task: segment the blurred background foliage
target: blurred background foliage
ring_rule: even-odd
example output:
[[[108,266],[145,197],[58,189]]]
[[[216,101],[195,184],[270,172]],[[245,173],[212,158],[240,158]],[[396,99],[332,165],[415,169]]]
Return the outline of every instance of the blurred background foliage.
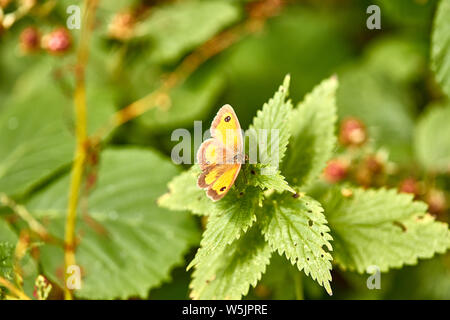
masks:
[[[154,200],[166,190],[166,184],[180,169],[169,162],[170,152],[176,141],[171,141],[171,130],[182,127],[193,131],[193,120],[209,124],[219,106],[228,102],[235,108],[243,128],[247,128],[256,112],[272,95],[286,74],[291,74],[290,93],[293,101],[299,101],[322,79],[337,73],[340,82],[337,99],[340,124],[353,116],[366,135],[364,147],[345,149],[342,140],[336,154],[347,161],[355,172],[331,177],[332,183],[345,178],[365,187],[386,186],[413,193],[428,204],[439,220],[448,222],[450,181],[450,105],[445,96],[449,78],[433,72],[430,60],[433,24],[438,0],[310,0],[294,1],[196,0],[174,1],[152,0],[99,1],[86,76],[89,133],[93,133],[105,124],[113,113],[156,89],[187,59],[189,68],[189,54],[196,50],[214,51],[213,56],[193,70],[188,69],[186,81],[177,81],[167,97],[141,116],[117,128],[106,137],[107,151],[101,153],[100,180],[89,197],[90,218],[80,217],[79,230],[83,240],[77,256],[85,268],[86,285],[79,295],[84,298],[148,297],[152,299],[183,299],[188,297],[189,273],[185,272],[186,262],[191,260],[198,244],[201,224],[188,214],[177,214],[157,207]],[[0,192],[24,205],[56,235],[63,237],[68,178],[74,147],[73,101],[75,58],[80,31],[66,29],[67,7],[82,2],[74,0],[0,0],[0,146]],[[450,299],[450,260],[447,254],[382,275],[382,290],[367,290],[365,276],[333,269],[333,298],[355,299],[408,298]],[[260,284],[247,297],[259,299],[329,298],[319,286],[307,277],[303,277],[303,293],[292,282],[302,275],[295,269],[280,263],[276,254]],[[40,273],[45,274],[55,287],[49,298],[61,297],[62,248],[24,237],[30,247],[20,262],[24,279],[19,280],[27,294],[32,295],[34,278]],[[0,209],[0,252],[5,252],[24,236],[21,232],[26,226],[5,203]],[[372,3],[381,7],[381,30],[368,30],[366,9]],[[446,33],[436,35],[447,49],[438,61],[449,63],[449,29]],[[371,156],[383,170],[367,171],[364,160]],[[111,233],[111,242],[101,238],[102,227]],[[87,177],[97,178],[96,159],[90,163],[93,174]],[[238,28],[246,21],[255,21],[246,29]],[[231,43],[222,48],[220,43],[230,39]],[[131,276],[121,280],[121,271]],[[448,21],[450,12],[442,17]]]

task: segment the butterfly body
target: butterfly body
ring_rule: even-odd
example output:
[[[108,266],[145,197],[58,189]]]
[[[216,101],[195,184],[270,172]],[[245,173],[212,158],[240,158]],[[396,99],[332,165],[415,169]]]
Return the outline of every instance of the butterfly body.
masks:
[[[211,125],[211,138],[203,142],[197,153],[197,160],[202,171],[198,179],[198,187],[206,189],[207,196],[214,201],[222,199],[230,189],[234,183],[241,169],[241,165],[244,161],[245,157],[243,150],[243,141],[241,129],[238,119],[233,108],[229,105],[224,105],[218,112]]]

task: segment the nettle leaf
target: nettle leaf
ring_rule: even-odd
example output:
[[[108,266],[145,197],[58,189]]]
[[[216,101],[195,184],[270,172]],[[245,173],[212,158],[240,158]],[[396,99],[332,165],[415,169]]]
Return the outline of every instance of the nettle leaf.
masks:
[[[427,169],[433,171],[446,172],[450,172],[450,125],[450,102],[445,105],[432,105],[428,107],[429,111],[420,119],[415,131],[415,147],[416,155],[421,164]]]
[[[188,170],[182,173],[171,180],[168,185],[169,191],[163,195],[158,200],[158,205],[171,210],[181,210],[179,211],[187,210],[199,215],[210,215],[214,210],[215,206],[213,201],[207,197],[205,191],[197,186],[197,181],[201,171],[197,165],[194,165]]]
[[[65,96],[52,77],[52,67],[49,62],[45,60],[22,76],[16,86],[16,90],[3,108],[0,117],[0,135],[2,139],[0,146],[0,190],[10,195],[19,195],[28,191],[57,170],[67,165],[72,161],[75,144],[72,121],[73,101]],[[114,104],[110,94],[105,88],[101,88],[94,85],[87,90],[89,128],[90,132],[106,121],[114,109]]]
[[[229,2],[216,0],[212,1],[200,1],[178,2],[157,7],[153,11],[149,18],[136,28],[136,35],[152,39],[152,44],[149,59],[159,63],[172,63],[184,55],[190,50],[203,43],[214,35],[240,18],[241,14],[239,7]]]
[[[200,263],[196,265],[191,284],[191,297],[194,299],[239,299],[249,291],[250,285],[255,286],[260,279],[270,261],[271,253],[270,247],[261,234],[259,229],[256,226],[252,228],[240,238],[221,250],[216,250],[204,258]]]
[[[74,293],[79,297],[95,299],[127,298],[131,296],[147,297],[149,290],[169,278],[169,273],[173,266],[182,262],[184,253],[190,246],[198,241],[198,233],[193,219],[185,212],[173,212],[156,206],[156,200],[164,191],[169,180],[178,173],[177,167],[154,151],[130,148],[106,150],[102,153],[97,186],[90,194],[87,200],[87,210],[81,205],[78,213],[77,232],[79,243],[76,250],[76,260],[83,272],[82,288]],[[50,222],[48,229],[53,234],[63,239],[67,204],[67,192],[69,185],[69,176],[67,175],[31,199],[27,206],[31,213]],[[41,248],[41,260],[44,272],[53,281],[62,284],[63,266],[63,250],[59,247],[46,245]]]
[[[450,2],[448,1],[441,0],[436,12],[434,23],[432,38],[431,61],[433,71],[435,72],[437,81],[441,84],[443,90],[450,98],[450,22],[449,18],[450,14]]]
[[[253,123],[248,130],[249,134],[256,135],[256,139],[258,143],[259,155],[258,162],[267,165],[275,163],[281,163],[285,153],[290,136],[290,132],[289,121],[291,116],[292,104],[290,100],[287,100],[290,81],[290,76],[287,75],[278,90],[270,100],[263,105],[262,109],[257,111],[257,116],[253,119]],[[272,153],[277,151],[277,154]]]
[[[336,76],[323,81],[313,89],[297,107],[292,113],[290,117],[290,125],[292,132],[292,137],[286,157],[281,170],[283,174],[287,178],[289,182],[300,187],[304,187],[314,181],[319,175],[325,166],[332,154],[336,140],[335,134],[336,110],[336,101],[335,97],[338,84]]]
[[[260,191],[255,188],[247,188],[245,192],[240,193],[235,188],[230,191],[228,195],[220,201],[214,203],[213,215],[208,218],[207,226],[200,243],[201,247],[198,251],[194,259],[188,267],[188,269],[202,261],[207,256],[211,254],[215,251],[220,251],[227,245],[231,243],[236,239],[240,238],[256,220],[255,212],[260,200]]]
[[[305,274],[310,276],[326,289],[329,294],[332,294],[330,285],[331,277],[330,271],[332,267],[331,261],[332,257],[330,253],[325,250],[332,251],[332,247],[329,241],[332,240],[327,222],[323,213],[323,209],[319,202],[307,196],[302,196],[295,198],[290,195],[277,195],[270,199],[271,203],[266,203],[262,210],[262,232],[273,250],[277,250],[281,254],[285,254],[292,264],[296,264],[299,270],[304,270]]]
[[[425,203],[413,201],[412,196],[407,194],[398,194],[396,190],[389,190],[383,189],[377,190],[349,189],[353,195],[344,197],[339,190],[335,189],[326,196],[323,203],[332,232],[334,252],[334,259],[342,269],[355,270],[363,274],[372,265],[378,266],[381,271],[387,271],[391,268],[398,268],[406,264],[416,264],[418,258],[430,258],[436,253],[444,253],[450,246],[450,234],[447,224],[435,221],[433,217],[426,213],[427,207]]]
[[[38,269],[35,261],[28,252],[20,260],[15,263],[19,263],[20,269],[15,270],[14,271],[15,252],[15,248],[19,238],[18,236],[8,222],[0,217],[0,276],[1,276],[14,283],[17,278],[14,276],[14,272],[18,272],[20,270],[20,276],[23,281],[22,288],[27,295],[32,296],[34,288],[34,283],[35,279],[38,274]],[[0,291],[0,299],[1,297],[1,289]]]
[[[14,259],[14,245],[8,242],[0,242],[0,276],[10,281],[14,280],[13,279]],[[1,289],[0,292],[1,294]]]
[[[280,171],[276,169],[269,166],[264,166],[258,163],[257,165],[249,167],[249,169],[245,168],[246,172],[246,176],[248,179],[248,184],[259,187],[264,190],[267,189],[272,189],[278,192],[288,191],[294,193],[295,191],[288,183],[283,175],[281,175]]]

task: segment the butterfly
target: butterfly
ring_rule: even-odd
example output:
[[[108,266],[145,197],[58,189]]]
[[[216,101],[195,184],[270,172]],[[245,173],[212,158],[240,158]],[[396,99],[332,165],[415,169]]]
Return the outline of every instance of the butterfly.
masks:
[[[221,107],[211,124],[211,134],[212,138],[205,140],[201,145],[197,153],[197,160],[202,172],[199,177],[197,183],[200,188],[206,189],[206,193],[209,198],[214,201],[222,199],[230,189],[234,183],[241,169],[241,165],[245,159],[243,142],[243,138],[239,122],[233,108],[228,104]]]

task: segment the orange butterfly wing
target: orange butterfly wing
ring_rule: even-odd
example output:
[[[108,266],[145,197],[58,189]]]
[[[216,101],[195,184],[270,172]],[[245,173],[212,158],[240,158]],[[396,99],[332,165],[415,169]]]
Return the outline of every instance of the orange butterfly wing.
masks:
[[[202,172],[198,179],[198,185],[200,188],[207,189],[207,196],[214,201],[219,200],[224,197],[234,183],[239,173],[242,164],[234,158],[237,154],[240,160],[243,147],[242,136],[239,122],[233,109],[230,105],[225,105],[219,111],[212,123],[211,128],[211,132],[212,138],[203,142],[198,151],[197,158],[199,164]]]

